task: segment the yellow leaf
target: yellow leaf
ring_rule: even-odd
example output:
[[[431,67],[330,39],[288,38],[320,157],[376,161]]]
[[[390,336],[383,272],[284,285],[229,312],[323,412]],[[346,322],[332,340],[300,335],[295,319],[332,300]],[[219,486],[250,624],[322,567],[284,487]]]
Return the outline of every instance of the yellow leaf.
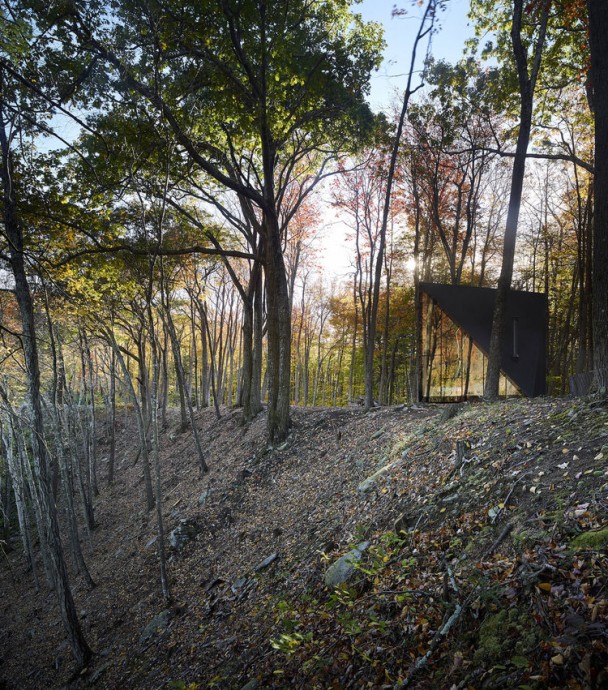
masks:
[[[550,592],[552,587],[553,586],[549,583],[545,582],[537,584],[537,588],[543,591]]]

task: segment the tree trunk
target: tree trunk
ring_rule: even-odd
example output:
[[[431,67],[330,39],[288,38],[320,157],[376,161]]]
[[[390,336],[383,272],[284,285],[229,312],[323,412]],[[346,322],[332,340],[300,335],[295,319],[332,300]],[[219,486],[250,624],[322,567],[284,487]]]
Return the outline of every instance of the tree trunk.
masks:
[[[243,354],[241,397],[244,421],[249,423],[261,410],[261,353],[260,349],[262,336],[261,312],[262,300],[262,268],[260,262],[255,262],[251,274],[249,287],[246,298],[243,302],[243,321],[242,332]]]
[[[160,372],[160,364],[152,309],[150,305],[150,299],[148,299],[147,309],[148,313],[148,322],[152,363],[152,376],[150,396],[151,400],[152,452],[152,460],[155,476],[155,484],[154,482],[157,525],[157,547],[159,560],[161,587],[162,595],[168,602],[171,598],[166,565],[165,539],[162,504],[161,472],[159,446],[158,395]]]
[[[32,543],[30,517],[27,507],[27,500],[25,482],[23,475],[21,463],[15,453],[12,439],[13,435],[10,430],[5,434],[3,427],[1,438],[3,454],[7,462],[9,475],[11,479],[23,549],[29,568],[32,572],[37,590],[39,586],[35,565],[35,560]],[[9,421],[8,426],[12,430],[12,425]]]
[[[385,264],[386,280],[385,311],[384,319],[383,340],[381,363],[381,371],[379,395],[379,401],[380,405],[386,405],[388,401],[388,359],[389,337],[390,315],[390,294],[392,267],[392,259]]]
[[[191,399],[187,394],[185,377],[181,354],[180,346],[170,310],[170,304],[168,295],[165,290],[164,307],[165,320],[172,346],[174,356],[176,373],[180,392],[180,399],[185,406],[187,412],[186,425],[189,420],[196,448],[199,465],[202,472],[206,473],[208,470],[197,427]],[[182,428],[184,428],[184,420],[182,415]],[[161,290],[165,289],[161,286]]]
[[[112,484],[114,480],[114,476],[116,449],[116,358],[114,350],[111,348],[110,357],[110,376],[109,399],[110,414],[109,423],[110,446],[109,450],[108,471],[108,483]]]
[[[606,395],[608,387],[608,196],[608,6],[606,0],[587,0],[589,23],[591,62],[591,77],[593,92],[592,102],[595,119],[595,162],[594,185],[593,250],[593,282],[592,286],[593,312],[593,345],[594,367],[596,374],[596,386],[600,395]]]
[[[268,366],[268,432],[269,440],[274,443],[284,440],[289,432],[290,422],[289,410],[290,396],[291,324],[289,298],[285,267],[280,240],[278,221],[274,213],[266,213],[265,221],[266,238],[265,236],[267,315]]]
[[[143,326],[140,326],[135,339],[138,354],[137,358],[138,372],[138,376],[137,380],[139,385],[140,403],[142,418],[147,428],[148,422],[150,418],[149,415],[150,402],[149,397],[150,393],[149,389],[148,370],[146,359],[146,343],[143,331]]]
[[[17,212],[12,171],[12,161],[6,130],[5,112],[0,100],[0,143],[2,152],[1,171],[3,194],[3,215],[4,227],[9,247],[9,263],[15,282],[15,293],[21,318],[23,350],[24,354],[29,404],[32,416],[32,442],[34,466],[38,484],[38,491],[42,509],[43,525],[49,549],[49,554],[62,618],[76,662],[79,666],[84,667],[92,656],[92,652],[82,632],[71,591],[64,557],[55,505],[52,495],[48,472],[48,459],[41,403],[39,362],[32,300],[25,269],[22,231]],[[2,75],[0,71],[0,92],[2,89]]]
[[[170,340],[174,363],[175,372],[180,405],[180,420],[181,429],[185,430],[188,425],[187,396],[186,384],[184,371],[181,354],[181,347],[178,339],[170,309],[170,303],[168,294],[165,286],[160,286],[164,294],[162,300],[165,326]]]
[[[355,369],[358,329],[358,323],[359,315],[357,295],[357,281],[359,273],[358,263],[353,278],[353,294],[354,320],[351,345],[351,351],[349,377],[348,388],[348,401],[350,405],[354,402],[354,385]]]
[[[201,408],[199,396],[198,377],[199,362],[198,359],[198,348],[196,322],[196,312],[193,300],[190,300],[190,312],[191,334],[191,361],[189,385],[189,392],[194,400],[194,405],[198,412]]]
[[[502,264],[495,299],[488,357],[488,367],[484,395],[489,400],[498,398],[499,388],[502,338],[505,326],[507,298],[511,287],[517,231],[525,171],[527,150],[530,138],[532,119],[534,90],[539,70],[545,38],[550,2],[543,6],[538,38],[535,43],[533,60],[530,75],[528,73],[528,55],[522,41],[522,28],[523,0],[513,0],[514,4],[511,34],[513,49],[519,81],[520,97],[520,124],[513,166],[509,204],[504,238]]]
[[[204,305],[197,297],[196,302],[199,314],[201,334],[202,351],[201,356],[202,361],[201,368],[201,376],[200,385],[201,389],[200,396],[202,407],[210,407],[210,381],[211,377],[209,359],[209,353],[210,347],[208,339],[208,333],[206,316],[204,312]]]
[[[162,392],[160,396],[161,420],[162,428],[166,430],[167,424],[167,413],[169,388],[168,365],[168,337],[165,331],[163,334],[163,345],[161,349],[162,372],[161,376],[162,384]]]
[[[219,420],[221,416],[216,388],[215,360],[214,349],[212,343],[212,336],[209,325],[206,307],[203,305],[199,307],[205,330],[206,336],[209,346],[209,351],[211,356],[210,361],[209,383],[213,399],[216,416]],[[209,391],[207,391],[207,395],[209,395]]]
[[[140,440],[146,500],[148,512],[154,507],[154,494],[150,469],[148,450],[148,444],[146,428],[146,424],[143,413],[127,364],[117,343],[113,331],[106,329],[105,334],[116,355],[118,364],[123,373],[124,381],[133,403]]]
[[[65,511],[67,518],[69,538],[72,557],[76,571],[82,575],[90,588],[96,587],[92,578],[85,561],[80,542],[73,497],[73,485],[68,469],[67,459],[65,455],[64,432],[64,426],[62,416],[62,407],[58,403],[59,374],[58,366],[57,345],[55,335],[55,326],[51,319],[48,301],[45,293],[45,307],[47,318],[47,323],[52,360],[52,368],[53,372],[51,394],[50,416],[52,420],[58,464],[60,470],[65,499]]]
[[[91,486],[94,497],[99,494],[97,479],[97,432],[95,399],[93,363],[90,346],[85,332],[83,328],[83,342],[88,373],[88,387],[90,399],[87,409],[89,417],[87,421],[89,442],[89,457],[91,481]]]

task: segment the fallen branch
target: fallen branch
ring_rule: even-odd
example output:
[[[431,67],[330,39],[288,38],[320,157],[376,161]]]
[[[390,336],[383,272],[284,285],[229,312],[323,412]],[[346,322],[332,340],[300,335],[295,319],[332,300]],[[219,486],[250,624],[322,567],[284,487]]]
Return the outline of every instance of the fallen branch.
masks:
[[[519,477],[513,484],[510,489],[506,497],[502,502],[503,507],[498,510],[498,511],[492,520],[492,523],[494,523],[506,508],[510,499],[510,498],[514,491],[517,485],[525,478],[530,474],[526,472]]]
[[[523,474],[515,481],[506,497],[503,501],[504,506],[506,507],[511,496],[512,495],[515,488],[518,484],[520,482],[530,474],[526,472],[526,473]]]
[[[394,685],[394,690],[400,690],[409,686],[412,680],[418,671],[425,667],[433,653],[462,614],[464,610],[464,606],[457,604],[454,611],[439,631],[437,631],[425,655],[419,658],[415,663],[404,680],[399,682]]]
[[[452,588],[457,595],[459,591],[459,590],[452,570],[447,562],[445,562],[446,569],[449,577]]]
[[[459,593],[459,589],[456,582],[453,571],[450,566],[447,562],[444,557],[442,560],[446,570],[444,577],[443,598],[446,602],[450,600],[448,583],[450,584],[452,589],[457,596]]]
[[[507,523],[501,532],[498,537],[490,547],[483,554],[481,560],[483,560],[494,553],[499,546],[503,542],[513,529],[513,523]]]

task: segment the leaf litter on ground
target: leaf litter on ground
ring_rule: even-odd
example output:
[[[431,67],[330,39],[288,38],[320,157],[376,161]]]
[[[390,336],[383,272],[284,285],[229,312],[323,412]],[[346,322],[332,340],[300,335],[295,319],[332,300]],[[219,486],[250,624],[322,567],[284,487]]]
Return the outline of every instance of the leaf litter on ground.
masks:
[[[136,464],[131,419],[122,420],[120,452],[123,458],[114,487],[102,489],[96,508],[99,526],[85,541],[88,562],[99,587],[89,592],[74,574],[75,595],[85,630],[98,656],[72,687],[186,687],[240,688],[252,681],[265,688],[396,687],[439,688],[600,688],[608,685],[608,523],[608,409],[584,400],[542,399],[461,405],[448,416],[442,406],[420,405],[381,409],[369,415],[360,409],[294,409],[292,436],[279,448],[267,447],[263,414],[247,427],[241,425],[238,411],[226,410],[218,421],[210,410],[199,413],[197,421],[206,445],[211,475],[199,476],[190,434],[167,431],[162,447],[163,511],[168,531],[186,519],[197,528],[198,536],[170,557],[169,569],[173,598],[167,623],[142,645],[141,632],[167,607],[159,597],[154,518],[142,506],[141,468]],[[19,593],[1,602],[0,642],[4,650],[0,676],[25,688],[61,687],[74,672],[51,595],[34,592],[17,551],[0,571],[1,590]],[[350,578],[331,591],[322,582],[326,568],[362,541],[371,542]],[[357,487],[373,476],[365,493]]]

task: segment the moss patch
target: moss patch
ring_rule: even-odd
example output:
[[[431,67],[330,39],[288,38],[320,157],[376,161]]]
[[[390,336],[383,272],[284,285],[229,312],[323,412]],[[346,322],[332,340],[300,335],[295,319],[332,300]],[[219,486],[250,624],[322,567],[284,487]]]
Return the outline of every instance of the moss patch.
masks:
[[[587,549],[601,549],[608,546],[608,527],[601,530],[588,531],[580,534],[572,540],[571,545],[576,548]]]
[[[527,612],[517,608],[513,608],[508,610],[504,609],[493,615],[486,618],[479,629],[478,647],[474,655],[475,661],[487,664],[506,663],[514,656],[519,657],[527,656],[538,644],[540,636],[540,631],[535,622]]]

